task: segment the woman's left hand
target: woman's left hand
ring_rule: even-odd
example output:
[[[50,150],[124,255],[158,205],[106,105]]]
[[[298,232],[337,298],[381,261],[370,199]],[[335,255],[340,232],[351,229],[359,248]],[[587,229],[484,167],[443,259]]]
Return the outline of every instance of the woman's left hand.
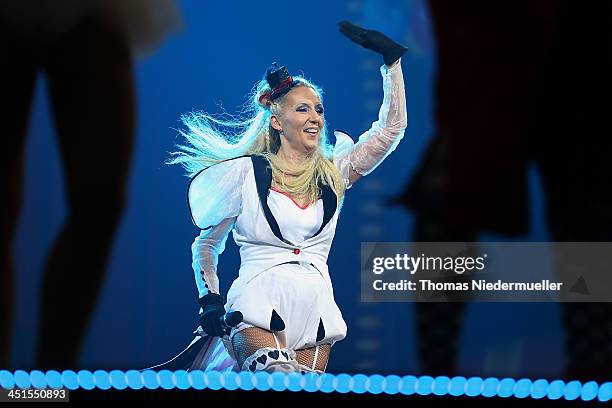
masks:
[[[347,21],[343,21],[339,23],[341,33],[352,41],[366,48],[381,54],[386,65],[390,66],[398,60],[408,49],[396,42],[384,34],[374,30],[368,30],[353,24]]]

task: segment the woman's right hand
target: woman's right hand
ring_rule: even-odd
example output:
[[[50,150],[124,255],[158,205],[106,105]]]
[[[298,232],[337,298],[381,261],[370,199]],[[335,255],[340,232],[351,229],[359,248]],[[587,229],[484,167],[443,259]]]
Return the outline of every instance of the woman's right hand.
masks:
[[[200,324],[204,332],[210,336],[222,337],[227,334],[224,329],[221,322],[226,312],[224,306],[222,297],[218,294],[210,293],[198,299],[198,301],[204,312],[200,316]]]

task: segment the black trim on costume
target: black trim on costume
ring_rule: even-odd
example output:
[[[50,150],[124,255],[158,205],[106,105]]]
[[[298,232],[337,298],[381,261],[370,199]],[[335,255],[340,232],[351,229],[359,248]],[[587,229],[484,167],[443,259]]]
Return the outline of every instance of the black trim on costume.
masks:
[[[335,213],[337,208],[337,197],[331,187],[327,185],[319,184],[321,191],[324,209],[323,221],[319,229],[313,236],[307,239],[313,238],[318,235],[324,228],[331,219]]]
[[[192,184],[196,177],[198,177],[202,172],[215,165],[240,158],[251,156],[249,155],[244,155],[225,160],[207,167],[203,169],[198,172],[191,178],[187,187],[187,192],[186,196],[187,200],[187,204],[192,222],[198,229],[202,230],[206,230],[211,228],[214,226],[208,226],[204,228],[198,226],[194,219],[191,207],[189,200],[189,192]]]
[[[283,237],[277,222],[269,207],[267,200],[272,180],[272,172],[268,165],[267,159],[263,156],[253,155],[251,158],[253,165],[255,179],[260,203],[269,226],[275,236],[283,242],[293,246],[295,245]],[[315,237],[321,232],[331,219],[335,213],[337,208],[337,197],[330,186],[319,183],[323,202],[324,212],[323,221],[318,231],[313,236],[306,238],[309,239]]]
[[[285,324],[283,320],[273,308],[270,323],[270,330],[274,332],[281,331],[285,330]]]
[[[317,332],[316,341],[317,342],[318,342],[324,339],[326,334],[322,320],[321,318],[320,321]]]
[[[283,242],[293,246],[296,245],[283,238],[279,226],[268,205],[267,200],[272,180],[272,174],[271,170],[268,166],[268,162],[266,158],[262,156],[254,155],[251,157],[259,200],[263,210],[266,219],[270,228],[275,236]]]

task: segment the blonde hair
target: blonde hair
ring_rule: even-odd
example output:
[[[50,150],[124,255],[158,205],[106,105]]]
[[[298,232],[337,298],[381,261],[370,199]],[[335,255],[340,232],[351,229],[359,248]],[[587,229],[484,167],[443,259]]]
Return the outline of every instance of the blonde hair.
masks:
[[[203,169],[219,162],[245,155],[260,155],[266,158],[271,169],[274,182],[290,195],[301,198],[308,203],[317,201],[319,193],[319,183],[330,186],[340,201],[345,191],[344,182],[338,170],[332,161],[332,147],[328,141],[325,121],[322,129],[318,148],[308,155],[305,161],[300,166],[288,162],[277,155],[281,140],[279,132],[271,126],[270,119],[281,112],[285,95],[270,103],[260,103],[260,95],[271,91],[267,82],[263,80],[257,83],[251,92],[248,104],[238,117],[231,117],[227,120],[201,112],[194,112],[180,117],[187,129],[179,131],[187,143],[177,146],[179,151],[171,153],[172,157],[167,164],[181,164],[191,177]],[[322,89],[300,76],[294,77],[295,87],[308,86],[322,99]]]

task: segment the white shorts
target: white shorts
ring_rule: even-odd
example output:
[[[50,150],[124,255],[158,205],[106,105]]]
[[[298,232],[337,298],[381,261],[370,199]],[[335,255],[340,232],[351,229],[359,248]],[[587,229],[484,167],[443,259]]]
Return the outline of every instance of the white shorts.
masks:
[[[240,311],[243,315],[243,322],[232,331],[232,335],[247,327],[257,327],[271,331],[271,322],[274,311],[282,321],[286,328],[276,333],[280,341],[293,350],[298,350],[322,344],[332,344],[346,337],[347,327],[324,279],[318,270],[313,265],[302,263],[285,263],[266,270],[244,285],[238,286],[236,280],[230,289],[225,310]]]

